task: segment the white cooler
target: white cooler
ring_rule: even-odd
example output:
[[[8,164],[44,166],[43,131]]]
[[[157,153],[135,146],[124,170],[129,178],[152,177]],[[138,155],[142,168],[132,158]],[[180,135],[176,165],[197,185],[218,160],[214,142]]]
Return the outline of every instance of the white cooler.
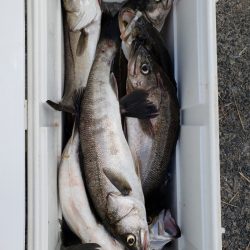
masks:
[[[173,245],[171,249],[186,250],[222,250],[221,237],[220,175],[219,154],[218,101],[217,84],[216,21],[216,5],[215,0],[176,0],[174,4],[166,34],[167,45],[174,61],[176,80],[178,84],[178,93],[181,106],[181,132],[176,152],[175,194],[173,200],[173,208],[182,232],[182,237]],[[28,109],[28,232],[28,250],[52,250],[59,249],[60,243],[60,228],[59,219],[61,215],[58,199],[57,180],[57,170],[60,159],[62,135],[61,122],[61,114],[52,110],[46,103],[46,99],[59,100],[62,94],[64,69],[63,60],[63,38],[61,8],[61,0],[27,0],[28,6]],[[13,227],[15,226],[14,219],[18,216],[20,227],[14,228],[13,234],[8,236],[14,241],[18,232],[19,242],[16,247],[8,248],[6,236],[3,249],[24,250],[24,200],[18,201],[22,209],[16,211],[15,217],[11,209],[4,215],[7,223],[9,217]],[[23,185],[24,179],[22,174],[15,191],[23,194]],[[2,190],[11,184],[6,180],[0,184]],[[17,17],[16,28],[20,25],[24,13]],[[14,169],[19,169],[24,174],[24,166],[13,165]],[[9,87],[9,97],[4,99],[10,100],[14,97]],[[21,68],[21,77],[23,77],[24,68],[22,64]],[[23,41],[22,34],[16,34]],[[18,153],[22,158],[24,150]],[[19,51],[24,47],[20,46],[16,49]],[[8,27],[15,33],[14,28]],[[10,157],[15,158],[14,152]],[[11,230],[5,232],[10,234]],[[14,171],[8,169],[4,171]],[[1,163],[1,172],[3,167]]]

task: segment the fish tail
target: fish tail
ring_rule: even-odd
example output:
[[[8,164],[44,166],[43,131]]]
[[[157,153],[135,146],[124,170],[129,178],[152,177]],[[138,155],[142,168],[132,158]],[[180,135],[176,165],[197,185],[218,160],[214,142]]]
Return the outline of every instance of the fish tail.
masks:
[[[74,114],[74,109],[65,105],[64,106],[61,102],[57,103],[54,102],[50,100],[47,100],[46,103],[55,110],[58,111],[64,112],[72,114]]]
[[[111,15],[105,14],[102,17],[102,28],[101,32],[100,39],[106,39],[114,41],[118,43],[119,41],[120,43],[120,34],[118,20],[118,15],[115,15],[113,18]]]

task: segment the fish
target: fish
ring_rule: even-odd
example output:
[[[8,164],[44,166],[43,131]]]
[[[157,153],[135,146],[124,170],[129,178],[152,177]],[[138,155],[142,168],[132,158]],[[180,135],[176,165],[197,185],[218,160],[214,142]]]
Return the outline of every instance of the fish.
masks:
[[[154,104],[157,108],[159,115],[151,119],[141,119],[126,117],[126,132],[129,146],[131,150],[137,169],[140,169],[140,174],[147,211],[150,206],[150,199],[156,195],[164,181],[167,174],[167,167],[170,161],[175,148],[179,133],[180,121],[180,108],[176,92],[173,84],[155,59],[153,54],[149,51],[140,43],[134,43],[133,48],[128,63],[128,70],[126,88],[128,94],[136,90],[146,90],[149,94],[148,98],[150,102]]]
[[[180,228],[179,228],[171,214],[170,210],[162,210],[158,216],[151,222],[149,226],[150,236],[151,249],[154,250],[161,250],[168,243],[175,239],[180,238],[181,234]]]
[[[166,19],[169,14],[173,4],[173,0],[146,0],[144,3],[145,8],[141,8],[145,16],[153,25],[159,32],[161,31],[164,25]]]
[[[125,250],[124,246],[110,235],[102,224],[98,222],[91,208],[86,191],[85,184],[86,184],[82,176],[81,168],[79,158],[79,133],[76,125],[74,125],[72,136],[69,140],[63,152],[59,169],[58,177],[59,191],[59,198],[62,211],[65,220],[70,228],[81,240],[83,244],[79,246],[79,249],[100,249],[96,247],[99,247],[104,250]]]
[[[120,10],[128,1],[129,0],[122,0],[112,1],[106,0],[102,0],[101,3],[101,9],[103,12],[104,13],[109,14],[113,16],[115,16]]]
[[[86,87],[89,74],[94,60],[97,43],[99,39],[101,24],[101,10],[97,0],[92,1],[82,0],[64,0],[64,35],[65,67],[64,93],[62,99],[59,103],[59,109],[61,110],[66,109],[71,110],[74,108],[73,99],[74,94],[78,89]]]
[[[84,160],[84,173],[86,180],[87,188],[94,206],[103,223],[110,232],[129,249],[149,249],[149,237],[142,188],[139,178],[135,170],[133,159],[122,129],[120,108],[117,91],[117,86],[114,77],[110,71],[111,70],[112,62],[118,49],[117,35],[119,36],[118,22],[117,18],[103,19],[102,32],[97,48],[96,55],[89,77],[88,83],[80,102],[79,129],[81,148]]]
[[[67,14],[67,20],[69,27],[70,31],[78,31],[88,26],[99,18],[100,14],[100,10],[99,1],[97,0],[91,0],[93,1],[85,0],[63,0],[63,5],[65,10]]]
[[[174,75],[174,71],[172,61],[168,51],[162,38],[160,34],[152,24],[146,18],[141,11],[136,11],[130,8],[123,8],[119,14],[119,25],[121,34],[122,44],[123,51],[126,58],[128,59],[131,51],[133,41],[139,41],[144,44],[145,47],[154,54],[156,60],[170,79],[175,87],[177,86]]]

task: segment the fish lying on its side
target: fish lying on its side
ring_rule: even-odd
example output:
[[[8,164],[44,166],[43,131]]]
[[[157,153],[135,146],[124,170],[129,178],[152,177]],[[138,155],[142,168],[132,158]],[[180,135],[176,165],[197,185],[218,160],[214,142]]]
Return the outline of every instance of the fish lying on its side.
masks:
[[[73,107],[73,103],[72,98],[76,90],[86,87],[89,74],[91,68],[94,60],[96,48],[100,33],[101,25],[101,11],[98,0],[89,1],[87,0],[64,0],[65,15],[64,16],[64,31],[65,53],[65,74],[64,95],[58,106],[59,110],[67,109],[72,111]]]
[[[90,207],[85,188],[85,184],[81,173],[79,159],[79,135],[78,131],[75,131],[66,146],[62,155],[62,159],[60,164],[58,180],[59,184],[59,195],[63,216],[71,230],[80,238],[82,242],[81,249],[91,249],[96,246],[95,244],[99,245],[104,250],[124,250],[124,247],[109,234],[104,227],[104,226],[98,223]],[[93,243],[94,245],[85,244],[83,243]]]
[[[178,138],[179,128],[179,105],[175,90],[172,83],[155,60],[152,54],[144,47],[135,43],[135,44],[128,63],[127,92],[130,93],[135,90],[141,89],[146,90],[149,94],[148,98],[158,109],[159,114],[156,118],[144,120],[140,120],[133,118],[127,118],[126,121],[127,133],[129,146],[140,171],[143,190],[147,206],[149,197],[158,191],[167,173],[167,168]]]
[[[123,242],[128,249],[143,250],[149,249],[149,238],[143,194],[141,184],[136,172],[132,156],[122,130],[120,110],[119,103],[117,97],[117,88],[116,83],[110,74],[111,66],[117,50],[116,36],[119,36],[118,23],[117,19],[109,19],[103,24],[102,31],[103,33],[97,47],[96,55],[86,88],[81,103],[79,132],[80,130],[80,140],[82,151],[84,158],[84,172],[89,193],[95,208],[107,229],[122,242]]]
[[[63,152],[59,170],[58,180],[59,184],[59,195],[60,203],[63,215],[68,224],[73,231],[81,240],[83,244],[66,248],[62,246],[61,250],[92,250],[96,249],[109,250],[123,250],[126,248],[117,241],[109,234],[104,226],[98,223],[91,209],[86,192],[84,180],[81,172],[79,158],[79,135],[78,131],[74,131]],[[174,220],[169,211],[162,211],[159,216],[153,220],[149,227],[150,231],[150,244],[151,248],[156,250],[178,236],[179,232]]]

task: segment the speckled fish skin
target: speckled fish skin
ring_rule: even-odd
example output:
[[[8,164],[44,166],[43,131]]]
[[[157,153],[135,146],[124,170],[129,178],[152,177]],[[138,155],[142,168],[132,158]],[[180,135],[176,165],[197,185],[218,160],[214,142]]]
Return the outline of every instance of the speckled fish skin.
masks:
[[[69,18],[65,18],[72,13],[66,11],[66,14],[64,16],[64,27],[65,59],[65,73],[64,94],[62,99],[59,105],[69,108],[73,108],[73,101],[72,97],[76,91],[80,88],[85,88],[87,84],[88,77],[94,60],[96,48],[99,38],[101,26],[101,12],[99,4],[97,5],[96,1],[93,1],[95,8],[95,15],[87,23],[86,19],[86,24],[82,21],[81,25],[72,30]],[[82,53],[77,54],[77,50],[82,46]],[[79,7],[81,10],[86,7],[80,3]],[[84,16],[76,16],[81,20],[87,17],[83,15]],[[72,5],[77,3],[74,3],[78,1],[67,1],[68,3],[73,2]],[[91,12],[91,7],[88,11]]]
[[[85,184],[81,173],[79,159],[79,135],[78,131],[75,131],[66,146],[62,155],[62,159],[60,164],[58,180],[59,182],[59,197],[63,215],[67,223],[73,232],[81,239],[82,243],[96,243],[101,246],[101,249],[106,250],[124,250],[125,248],[108,233],[104,227],[104,226],[98,223],[90,207],[85,188]]]
[[[156,62],[151,54],[140,44],[129,59],[128,65],[127,94],[136,89],[143,89],[149,91],[149,100],[155,104],[158,108],[159,115],[156,118],[148,120],[140,120],[132,118],[127,118],[126,121],[128,140],[129,145],[137,166],[140,170],[143,189],[147,207],[147,201],[159,188],[163,182],[166,175],[169,162],[177,141],[179,129],[179,105],[175,90],[172,83]]]
[[[116,52],[117,52],[117,46],[114,41],[101,39],[98,45],[95,59],[81,104],[80,124],[79,129],[82,152],[84,156],[84,169],[88,190],[96,210],[106,227],[120,240],[125,244],[128,249],[148,249],[148,228],[144,203],[144,199],[140,181],[136,173],[132,156],[128,145],[123,133],[118,99],[116,93],[112,87],[113,83],[110,74],[111,65]],[[121,185],[126,182],[132,188],[123,194],[116,185]],[[128,246],[127,240],[130,233],[136,237],[136,241],[133,246]],[[117,181],[111,181],[117,178]]]

